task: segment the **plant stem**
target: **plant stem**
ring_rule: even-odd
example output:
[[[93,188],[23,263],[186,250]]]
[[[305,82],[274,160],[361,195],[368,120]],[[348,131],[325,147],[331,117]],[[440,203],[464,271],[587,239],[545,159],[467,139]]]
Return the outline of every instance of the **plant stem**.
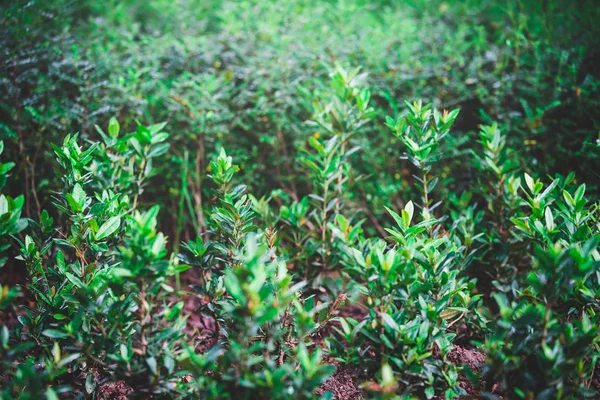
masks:
[[[336,215],[339,214],[340,208],[340,202],[342,198],[342,192],[343,174],[341,171],[340,173],[337,180],[337,186],[338,198],[336,202],[336,206],[335,213]],[[340,149],[340,160],[342,160],[344,156],[345,152],[345,139],[342,139]],[[340,168],[344,167],[341,163]],[[342,137],[342,134],[340,134],[340,137]]]
[[[205,149],[204,146],[204,137],[201,133],[198,137],[197,146],[195,165],[195,182],[194,195],[197,223],[199,231],[199,234],[203,233],[205,221],[204,222],[203,203],[202,197],[203,175],[202,171],[204,166]]]
[[[325,246],[326,240],[327,218],[327,204],[328,186],[327,182],[324,187],[323,205],[322,214],[321,227],[320,225],[321,231],[321,245],[322,269],[326,269]]]
[[[138,202],[138,198],[141,190],[142,182],[147,162],[147,158],[143,158],[143,159],[138,177],[137,184],[137,190],[134,199],[132,210],[136,210]]]

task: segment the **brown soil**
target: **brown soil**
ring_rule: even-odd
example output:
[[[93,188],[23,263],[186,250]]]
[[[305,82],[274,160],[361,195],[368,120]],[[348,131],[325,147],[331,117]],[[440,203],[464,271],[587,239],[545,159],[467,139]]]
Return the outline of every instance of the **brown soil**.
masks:
[[[447,360],[457,366],[465,366],[476,372],[480,372],[485,362],[485,355],[477,350],[467,349],[456,345],[447,356]],[[462,373],[459,377],[460,386],[467,392],[467,398],[471,398],[473,399],[482,397],[479,389],[472,384]]]
[[[123,381],[119,381],[115,382],[110,382],[102,384],[98,387],[97,393],[100,395],[99,399],[110,400],[127,400],[130,398],[127,396],[133,393],[133,389]]]
[[[480,371],[483,366],[485,362],[485,355],[477,350],[470,350],[459,346],[455,346],[450,352],[447,356],[447,360],[458,366],[466,365],[474,371]]]
[[[326,381],[323,384],[315,393],[319,396],[327,392],[333,392],[333,399],[340,400],[361,400],[361,392],[355,384],[353,380],[352,369],[338,367],[337,371]]]

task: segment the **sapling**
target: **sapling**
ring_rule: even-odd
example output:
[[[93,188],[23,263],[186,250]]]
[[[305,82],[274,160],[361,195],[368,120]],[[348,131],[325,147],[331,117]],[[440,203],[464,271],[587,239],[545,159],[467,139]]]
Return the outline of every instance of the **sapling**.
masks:
[[[91,377],[90,365],[102,366],[103,372],[127,379],[131,386],[141,385],[139,390],[159,393],[167,387],[174,371],[174,360],[184,321],[178,311],[183,304],[170,304],[164,300],[166,277],[182,270],[165,261],[164,236],[155,233],[157,207],[141,215],[126,194],[116,194],[113,189],[139,196],[143,180],[152,174],[151,159],[168,149],[162,143],[166,137],[161,131],[163,125],[139,128],[135,134],[119,137],[119,125],[111,120],[108,137],[103,135],[104,145],[95,143],[84,150],[78,145],[78,135],[68,135],[61,146],[53,145],[63,180],[63,191],[56,194],[54,205],[68,219],[65,226],[53,227],[53,220],[46,212],[42,213],[40,222],[21,244],[21,259],[25,262],[29,275],[28,291],[37,302],[37,307],[29,309],[20,321],[22,333],[35,342],[41,351],[52,352],[54,363],[47,366],[48,375],[41,375],[50,384],[68,369]],[[141,156],[139,162],[117,163],[111,168],[112,162],[130,157],[135,153]],[[137,178],[126,187],[126,171],[134,171]],[[86,391],[91,394],[94,384],[86,381]],[[169,330],[162,329],[167,320],[173,324]],[[67,391],[75,388],[66,386],[55,390]]]
[[[310,172],[312,191],[307,200],[302,199],[291,206],[298,210],[305,210],[309,213],[300,217],[301,225],[289,218],[288,207],[281,208],[282,219],[288,224],[311,232],[301,236],[292,232],[294,238],[293,243],[298,246],[290,256],[294,260],[298,252],[302,276],[312,282],[315,278],[320,277],[327,271],[335,270],[337,265],[334,237],[328,229],[328,224],[336,219],[343,211],[343,205],[348,197],[349,187],[352,178],[350,156],[360,148],[352,145],[362,126],[374,117],[375,111],[369,106],[370,92],[365,88],[360,88],[366,76],[357,69],[348,72],[338,64],[332,75],[327,90],[313,94],[313,115],[308,124],[320,130],[308,139],[308,145],[301,155],[301,164]],[[311,202],[312,210],[306,210],[306,201]]]
[[[391,117],[386,117],[386,124],[405,146],[406,150],[405,156],[420,172],[420,176],[414,176],[420,185],[422,192],[422,215],[425,220],[432,218],[431,212],[437,206],[432,204],[430,195],[440,178],[430,176],[432,167],[441,157],[440,142],[447,135],[459,112],[458,109],[441,113],[430,104],[424,105],[421,100],[411,103],[406,102],[409,109],[408,115],[395,119]]]
[[[519,398],[535,398],[541,396],[556,398],[586,398],[595,396],[589,388],[598,356],[596,346],[599,337],[596,305],[572,301],[579,297],[577,292],[590,284],[597,287],[596,274],[598,267],[598,236],[589,239],[585,244],[563,247],[559,242],[547,249],[537,245],[533,268],[528,277],[520,299],[510,302],[503,293],[494,295],[501,311],[494,330],[485,343],[487,363],[482,375],[491,390],[492,382],[498,385],[498,389],[507,396]]]
[[[438,179],[429,177],[432,165],[439,159],[439,140],[447,134],[458,111],[442,114],[419,102],[411,105],[409,116],[396,120],[388,118],[388,124],[407,146],[408,158],[422,171],[421,180],[423,193],[422,220],[414,224],[415,207],[412,201],[408,202],[400,214],[388,209],[398,228],[386,229],[396,246],[390,246],[381,239],[369,239],[347,233],[353,232],[343,220],[339,221],[338,236],[345,244],[343,262],[348,272],[358,285],[357,289],[366,296],[365,305],[368,315],[360,322],[351,318],[344,319],[339,334],[351,346],[345,346],[333,339],[332,349],[343,362],[359,363],[370,350],[375,354],[370,363],[383,366],[386,376],[382,378],[383,385],[373,386],[382,394],[391,386],[404,394],[417,392],[430,399],[438,392],[444,391],[448,398],[464,393],[458,384],[457,368],[443,361],[451,348],[455,334],[449,329],[470,313],[477,303],[477,296],[471,297],[469,285],[465,279],[459,277],[462,245],[455,238],[437,234],[440,221],[433,216],[429,197]],[[400,374],[397,387],[393,376],[393,370]]]
[[[485,273],[481,275],[480,279],[484,284],[490,281],[494,287],[506,292],[512,290],[512,284],[518,269],[515,255],[523,254],[523,250],[516,239],[511,233],[512,225],[510,219],[518,215],[522,202],[518,192],[521,182],[518,172],[519,167],[513,160],[513,152],[506,146],[507,138],[501,131],[497,123],[489,125],[481,125],[479,133],[481,152],[472,150],[479,176],[474,191],[484,198],[487,207],[483,210],[481,237],[481,245],[476,266],[483,264]]]

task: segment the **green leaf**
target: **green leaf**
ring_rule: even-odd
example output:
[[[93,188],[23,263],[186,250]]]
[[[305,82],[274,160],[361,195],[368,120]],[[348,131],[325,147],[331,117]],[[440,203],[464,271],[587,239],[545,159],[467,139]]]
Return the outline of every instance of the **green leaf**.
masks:
[[[149,127],[151,135],[155,135],[162,131],[166,125],[168,123],[164,122],[162,122],[157,124],[156,124]]]
[[[224,280],[224,284],[228,292],[235,300],[241,304],[244,302],[244,297],[243,292],[238,279],[234,272],[230,269],[228,269],[225,274]]]
[[[53,388],[49,387],[46,391],[46,400],[59,400],[59,398],[56,392]]]
[[[406,205],[403,211],[402,215],[404,223],[406,227],[409,227],[413,217],[414,213],[414,205],[412,201],[409,201]]]
[[[399,215],[389,208],[385,206],[384,207],[393,218],[398,226],[404,229],[406,227],[403,220]]]
[[[263,314],[257,319],[257,322],[262,325],[263,324],[271,321],[277,317],[279,313],[278,309],[274,307],[271,307]]]
[[[566,202],[572,207],[574,207],[576,203],[576,202],[570,194],[565,190],[563,190],[563,196]]]
[[[54,329],[46,329],[41,333],[45,336],[54,339],[63,339],[68,337],[69,335],[66,333],[62,331]]]
[[[60,361],[61,357],[61,351],[58,342],[54,342],[52,353],[55,365],[56,363],[57,365]]]
[[[526,172],[524,175],[526,183],[531,193],[534,193],[535,185],[533,178],[528,174]]]
[[[109,122],[108,131],[109,134],[111,138],[115,139],[119,136],[120,127],[119,123],[115,118],[111,118]]]
[[[339,318],[339,322],[345,335],[350,335],[351,331],[352,331],[348,323],[345,318],[341,318],[340,320]]]
[[[170,147],[170,143],[159,143],[161,144],[154,145],[147,154],[148,159],[149,158],[158,157],[167,153]]]
[[[554,219],[551,209],[550,211],[550,207],[546,207],[545,212],[544,211],[545,217],[546,227],[551,233],[554,229]]]
[[[574,198],[575,202],[578,203],[583,199],[585,194],[586,186],[587,185],[583,184],[579,186],[575,193]]]
[[[1,340],[2,348],[6,350],[8,349],[9,333],[8,328],[5,326],[3,326],[1,332],[1,336],[0,334]]]
[[[170,135],[168,133],[164,132],[160,132],[152,137],[151,142],[151,144],[155,144],[163,142],[168,139]]]
[[[120,344],[120,351],[121,357],[125,360],[129,360],[129,352],[127,346],[124,344]]]
[[[159,256],[163,249],[165,240],[163,233],[159,233],[152,244],[151,251],[154,256]]]
[[[121,216],[114,216],[101,225],[96,235],[96,240],[101,240],[110,236],[117,231],[120,226],[121,222]]]
[[[87,197],[87,196],[81,185],[78,183],[74,186],[72,194],[72,198],[77,204],[79,206],[77,210],[78,211],[82,210],[85,204]]]
[[[395,384],[395,381],[393,371],[391,367],[388,363],[385,363],[382,367],[381,373],[382,377],[382,382],[383,386],[389,386]]]
[[[64,358],[58,363],[58,367],[62,367],[66,365],[67,365],[73,361],[77,360],[81,355],[81,353],[74,353]]]
[[[381,315],[384,323],[394,331],[398,331],[400,328],[394,319],[390,315],[386,313],[382,313]]]
[[[5,214],[9,212],[8,200],[5,195],[0,195],[0,216]]]
[[[150,357],[146,359],[146,362],[150,369],[153,374],[156,375],[158,374],[157,366],[157,362],[155,358],[156,357]]]
[[[435,391],[433,387],[427,387],[425,390],[425,394],[427,399],[430,399],[434,397],[435,393]]]
[[[91,394],[92,394],[94,390],[96,385],[94,381],[93,380],[93,374],[89,374],[86,376],[85,387],[86,393]]]

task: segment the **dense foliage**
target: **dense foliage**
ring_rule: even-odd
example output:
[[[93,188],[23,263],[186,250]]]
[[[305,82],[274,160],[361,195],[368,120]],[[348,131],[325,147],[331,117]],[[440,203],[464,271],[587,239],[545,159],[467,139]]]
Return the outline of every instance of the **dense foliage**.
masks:
[[[1,6],[0,136],[0,399],[77,398],[186,398],[236,399],[345,398],[329,387],[338,373],[350,374],[362,398],[456,398],[464,395],[532,399],[597,397],[600,392],[600,371],[596,372],[600,339],[600,179],[600,72],[597,66],[600,9],[591,1],[349,1],[80,1],[55,0],[6,3]],[[476,367],[455,358],[463,348],[481,355],[486,361]]]

